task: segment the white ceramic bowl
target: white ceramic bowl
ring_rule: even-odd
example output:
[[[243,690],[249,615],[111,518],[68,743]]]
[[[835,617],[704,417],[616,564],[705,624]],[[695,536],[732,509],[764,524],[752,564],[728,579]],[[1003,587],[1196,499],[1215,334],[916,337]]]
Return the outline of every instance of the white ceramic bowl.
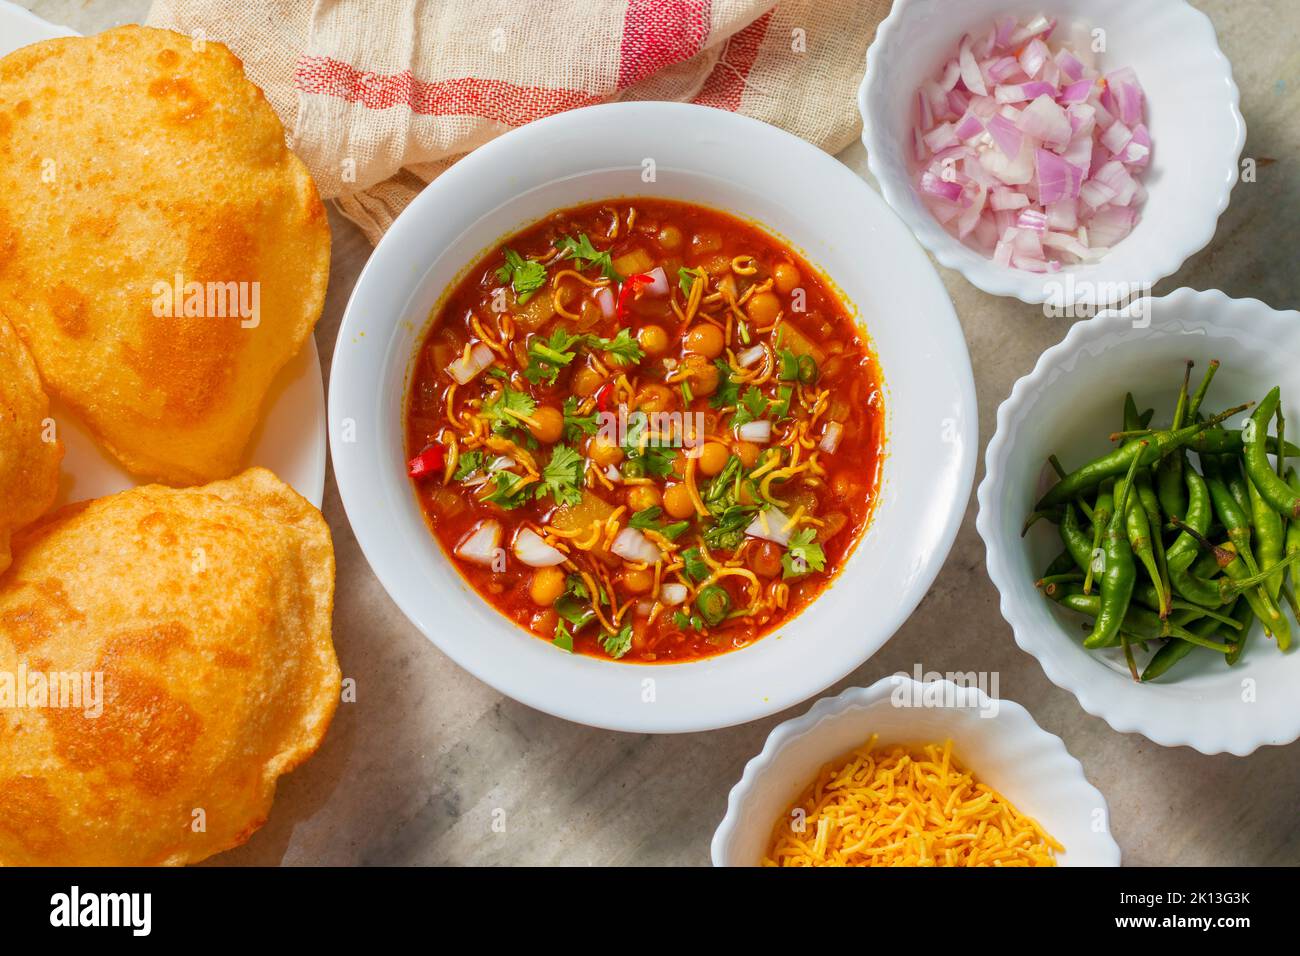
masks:
[[[337,341],[330,384],[330,432],[336,477],[352,527],[375,573],[410,621],[461,666],[507,695],[549,713],[596,726],[639,732],[699,731],[752,720],[806,699],[853,670],[890,638],[924,596],[948,553],[968,500],[976,456],[977,422],[973,379],[963,335],[945,291],[924,253],[876,193],[844,166],[803,141],[757,121],[702,107],[646,102],[581,109],[524,126],[480,148],[432,183],[398,219],[374,252],[352,295]],[[859,313],[877,352],[885,382],[887,446],[879,501],[865,539],[831,589],[783,630],[741,650],[701,662],[641,666],[566,654],[514,625],[483,601],[454,570],[426,527],[412,487],[404,473],[403,406],[413,359],[430,314],[454,279],[501,238],[559,208],[614,196],[670,197],[733,211],[784,237],[835,282]],[[643,179],[653,160],[654,183]]]
[[[941,681],[943,697],[958,706],[931,707],[899,706],[936,690],[901,674],[882,679],[868,688],[850,688],[838,696],[818,701],[807,714],[778,725],[771,733],[761,753],[748,762],[742,777],[730,793],[726,814],[712,840],[712,860],[715,866],[758,866],[775,825],[826,764],[844,756],[876,734],[880,747],[895,744],[920,745],[952,739],[957,760],[978,779],[994,788],[1021,811],[1033,818],[1066,848],[1056,859],[1062,866],[1119,866],[1120,851],[1109,832],[1109,816],[1104,796],[1086,780],[1081,764],[1068,752],[1061,739],[1041,729],[1021,705],[1005,700],[992,701],[981,692]]]
[[[1256,300],[1231,300],[1222,293],[1180,289],[1166,297],[1142,301],[1151,313],[1137,320],[1110,313],[1074,325],[1063,341],[1043,354],[1032,373],[1019,380],[998,413],[997,430],[986,452],[986,475],[979,489],[978,529],[987,547],[988,571],[1001,596],[1001,609],[1021,648],[1037,657],[1050,680],[1074,694],[1087,712],[1104,719],[1118,732],[1137,732],[1164,746],[1186,745],[1205,753],[1249,754],[1262,744],[1284,745],[1300,738],[1300,709],[1294,700],[1300,683],[1300,652],[1282,653],[1257,630],[1239,662],[1230,669],[1209,652],[1194,652],[1166,677],[1148,684],[1135,684],[1121,658],[1083,649],[1079,617],[1057,609],[1035,589],[1035,580],[1062,547],[1055,528],[1042,521],[1022,539],[1021,526],[1043,488],[1044,463],[1055,451],[1069,470],[1110,449],[1107,433],[1119,427],[1123,397],[1131,389],[1140,408],[1154,407],[1168,422],[1186,359],[1195,360],[1194,383],[1213,357],[1223,363],[1204,405],[1208,412],[1259,399],[1275,384],[1281,384],[1288,419],[1300,421],[1300,312],[1278,312]]]
[[[887,200],[936,258],[988,293],[1019,298],[1026,303],[1087,301],[1102,305],[1126,299],[1130,290],[1150,292],[1149,286],[1173,272],[1210,241],[1237,177],[1246,132],[1230,64],[1219,49],[1210,19],[1182,0],[896,0],[867,54],[867,70],[859,94],[869,166]],[[1097,263],[1065,268],[1060,275],[1039,275],[1001,266],[963,244],[941,226],[917,196],[909,162],[915,91],[954,53],[963,34],[986,28],[997,16],[1011,14],[1024,19],[1040,12],[1066,23],[1077,21],[1105,30],[1107,48],[1100,61],[1103,70],[1133,66],[1147,95],[1148,126],[1153,140],[1152,164],[1141,181],[1150,193],[1135,230]]]

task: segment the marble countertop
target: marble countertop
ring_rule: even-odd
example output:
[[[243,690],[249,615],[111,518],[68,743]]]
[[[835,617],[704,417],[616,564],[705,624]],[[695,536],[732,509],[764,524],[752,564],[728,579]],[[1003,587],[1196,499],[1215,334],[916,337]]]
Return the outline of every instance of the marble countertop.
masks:
[[[406,621],[372,574],[349,528],[330,473],[324,507],[337,548],[338,583],[334,638],[344,674],[357,682],[357,702],[343,705],[319,754],[284,780],[269,822],[247,845],[212,861],[227,864],[448,864],[707,865],[711,835],[724,812],[727,793],[775,724],[805,711],[812,701],[764,720],[720,731],[678,736],[640,736],[591,729],[550,717],[503,697],[453,664]],[[884,648],[826,695],[900,671],[997,671],[1000,695],[1025,705],[1042,727],[1060,736],[1110,803],[1112,831],[1129,865],[1299,864],[1295,796],[1300,790],[1300,744],[1263,748],[1247,758],[1163,748],[1137,735],[1118,734],[1047,680],[1035,659],[1016,648],[984,569],[984,548],[974,529],[974,498],[943,573],[917,611]],[[1258,182],[1239,184],[1211,245],[1154,290],[1158,296],[1182,285],[1260,299],[1277,308],[1300,308],[1294,237],[1300,233],[1300,122],[1300,55],[1293,41],[1300,29],[1300,7],[1290,0],[1193,0],[1212,19],[1234,69],[1249,133],[1245,154],[1258,160]],[[992,435],[996,408],[1039,355],[1066,335],[1068,319],[1046,319],[1039,308],[983,294],[956,273],[939,269],[966,332],[977,382],[982,444]],[[333,214],[334,244],[330,292],[316,335],[326,377],[342,311],[371,248],[351,224]],[[88,33],[144,18],[148,0],[18,0],[45,19]],[[868,181],[864,149],[856,144],[838,157]]]

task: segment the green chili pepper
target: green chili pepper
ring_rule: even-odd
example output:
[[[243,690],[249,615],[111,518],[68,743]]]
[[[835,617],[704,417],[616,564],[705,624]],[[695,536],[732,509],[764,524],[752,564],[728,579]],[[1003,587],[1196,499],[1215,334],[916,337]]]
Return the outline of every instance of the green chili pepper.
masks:
[[[812,384],[816,382],[819,376],[819,370],[815,359],[811,355],[805,354],[799,356],[797,364],[798,366],[798,381],[803,384]]]
[[[1067,503],[1063,513],[1063,517],[1058,529],[1063,542],[1074,563],[1080,571],[1086,571],[1091,563],[1092,551],[1090,538],[1080,525],[1077,510],[1072,503]]]
[[[1093,577],[1100,557],[1104,562],[1104,553],[1101,548],[1102,536],[1114,513],[1114,499],[1113,495],[1115,483],[1114,479],[1106,479],[1100,485],[1093,511],[1093,533],[1092,544],[1083,587],[1083,594],[1091,594]]]
[[[1277,411],[1280,403],[1280,388],[1274,386],[1249,419],[1252,426],[1243,430],[1244,458],[1246,473],[1270,507],[1292,520],[1300,518],[1300,496],[1284,480],[1279,478],[1269,465],[1265,442],[1269,423]]]
[[[1180,518],[1191,528],[1203,535],[1207,534],[1211,518],[1212,506],[1209,492],[1204,479],[1195,469],[1188,465],[1183,475],[1187,493],[1187,506],[1184,513],[1170,512],[1170,516]],[[1183,531],[1166,552],[1167,565],[1172,576],[1174,567],[1187,568],[1199,553],[1197,543],[1190,533]]]
[[[1086,647],[1105,646],[1117,638],[1130,603],[1136,580],[1136,573],[1133,555],[1126,530],[1126,513],[1134,477],[1148,443],[1144,441],[1134,445],[1122,491],[1117,491],[1114,512],[1105,534],[1103,543],[1104,565],[1101,575],[1097,628],[1084,642]]]
[[[1122,626],[1110,640],[1104,642],[1097,639],[1097,627],[1085,639],[1084,646],[1091,649],[1119,646],[1121,642],[1120,632],[1140,640],[1157,640],[1174,637],[1226,654],[1231,650],[1231,645],[1206,639],[1188,630],[1183,624],[1167,619],[1161,619],[1158,614],[1145,608],[1135,606],[1128,609],[1121,619]],[[1057,597],[1058,603],[1072,610],[1097,619],[1099,628],[1103,599],[1097,595],[1085,595],[1075,592],[1066,592]],[[1187,622],[1201,618],[1199,614],[1188,611]]]
[[[1235,642],[1233,649],[1226,657],[1226,663],[1231,666],[1238,661],[1249,639],[1256,616],[1249,601],[1244,599],[1239,601],[1233,612],[1233,616],[1241,625],[1239,636]]]
[[[1103,478],[1121,476],[1135,459],[1146,465],[1153,464],[1165,455],[1187,444],[1193,437],[1250,407],[1246,404],[1225,411],[1202,423],[1195,423],[1177,431],[1155,431],[1143,442],[1123,445],[1115,450],[1077,469],[1050,489],[1035,506],[1035,510],[1043,510],[1067,501],[1096,486]]]
[[[731,606],[731,601],[728,592],[719,585],[711,585],[700,590],[695,601],[696,609],[707,624],[714,627],[719,624],[726,618]]]
[[[1220,465],[1212,455],[1202,459],[1206,469],[1206,481],[1214,510],[1223,524],[1229,539],[1236,553],[1245,566],[1245,573],[1238,577],[1254,576],[1259,573],[1252,548],[1252,534],[1248,512],[1243,508],[1225,484]],[[1261,586],[1258,591],[1263,604],[1254,609],[1269,630],[1282,617],[1276,605],[1268,595],[1266,589]]]
[[[1162,676],[1194,650],[1197,644],[1175,638],[1166,642],[1149,661],[1141,675],[1141,682],[1149,682]],[[1218,630],[1218,622],[1210,618],[1206,618],[1191,625],[1188,629],[1199,636],[1209,638]]]
[[[1260,568],[1268,568],[1280,562],[1285,555],[1285,541],[1286,527],[1283,519],[1263,498],[1253,480],[1247,480],[1247,489],[1250,501],[1255,543],[1254,555],[1256,563]],[[1284,569],[1267,578],[1266,587],[1270,598],[1275,602],[1279,596],[1285,574]]]
[[[1185,485],[1183,473],[1187,465],[1185,450],[1179,449],[1158,461],[1155,467],[1155,485],[1161,508],[1165,514],[1184,515],[1187,507]],[[1187,361],[1184,379],[1181,386],[1171,428],[1176,431],[1185,423],[1189,404],[1188,385],[1194,362]]]

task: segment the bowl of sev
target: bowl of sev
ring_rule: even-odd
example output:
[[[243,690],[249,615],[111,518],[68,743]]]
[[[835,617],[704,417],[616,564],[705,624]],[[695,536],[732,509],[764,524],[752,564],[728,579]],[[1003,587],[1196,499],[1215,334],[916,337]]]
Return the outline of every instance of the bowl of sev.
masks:
[[[715,866],[1119,866],[1120,850],[1110,835],[1107,803],[1059,738],[1042,730],[1023,707],[947,681],[922,684],[899,674],[818,702],[807,714],[777,726],[730,794],[727,812],[712,840],[712,859]]]

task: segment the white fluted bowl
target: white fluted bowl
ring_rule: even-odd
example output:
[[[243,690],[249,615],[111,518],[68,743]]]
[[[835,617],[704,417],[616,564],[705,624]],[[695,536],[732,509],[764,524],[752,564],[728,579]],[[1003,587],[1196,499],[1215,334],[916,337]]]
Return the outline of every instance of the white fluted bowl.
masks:
[[[1016,297],[1027,303],[1122,302],[1134,288],[1147,290],[1209,243],[1235,183],[1246,133],[1230,63],[1220,51],[1210,18],[1181,0],[945,0],[895,0],[889,17],[882,23],[867,56],[867,70],[858,95],[869,167],[887,201],[941,264],[961,272],[973,285],[992,294]],[[963,34],[986,27],[998,16],[1015,15],[1023,20],[1038,13],[1105,29],[1107,48],[1100,61],[1104,70],[1133,66],[1146,93],[1148,126],[1153,140],[1152,163],[1141,181],[1149,192],[1136,229],[1096,263],[1065,268],[1062,273],[1041,275],[998,265],[947,232],[920,200],[914,187],[910,167],[912,110],[918,88],[954,53]]]
[[[1230,668],[1210,652],[1195,651],[1160,681],[1137,685],[1119,657],[1083,649],[1079,617],[1057,609],[1035,588],[1035,581],[1062,546],[1055,528],[1041,521],[1022,539],[1021,527],[1043,488],[1044,463],[1054,451],[1069,470],[1109,450],[1108,434],[1119,427],[1124,393],[1133,390],[1139,408],[1153,407],[1167,420],[1173,409],[1185,359],[1195,360],[1194,383],[1213,357],[1223,362],[1204,405],[1207,413],[1261,398],[1274,385],[1280,383],[1288,419],[1300,421],[1300,311],[1278,312],[1255,299],[1233,300],[1220,292],[1180,289],[1166,297],[1142,300],[1143,316],[1129,318],[1112,312],[1075,324],[1063,341],[1043,354],[1032,372],[1018,381],[998,412],[996,432],[986,451],[986,475],[980,487],[977,527],[987,547],[988,571],[1001,596],[1001,610],[1021,648],[1038,658],[1050,680],[1074,694],[1086,711],[1107,721],[1116,731],[1139,733],[1163,746],[1190,746],[1205,754],[1228,752],[1245,756],[1264,744],[1283,745],[1300,738],[1300,710],[1295,701],[1300,682],[1300,652],[1282,653],[1257,630],[1238,663]]]
[[[844,756],[876,734],[879,746],[953,742],[955,758],[978,779],[997,790],[1018,809],[1034,819],[1066,848],[1056,859],[1062,866],[1119,866],[1121,852],[1109,832],[1109,814],[1104,796],[1086,780],[1082,767],[1060,739],[1039,727],[1025,708],[1008,700],[991,700],[980,691],[960,688],[948,681],[940,682],[946,699],[963,702],[968,706],[929,707],[899,706],[899,702],[920,700],[924,685],[904,675],[892,675],[866,688],[850,688],[836,697],[819,700],[805,715],[778,725],[769,736],[763,750],[747,764],[742,777],[730,793],[726,814],[711,841],[714,866],[755,866],[761,862],[775,824],[816,777],[821,767]]]

